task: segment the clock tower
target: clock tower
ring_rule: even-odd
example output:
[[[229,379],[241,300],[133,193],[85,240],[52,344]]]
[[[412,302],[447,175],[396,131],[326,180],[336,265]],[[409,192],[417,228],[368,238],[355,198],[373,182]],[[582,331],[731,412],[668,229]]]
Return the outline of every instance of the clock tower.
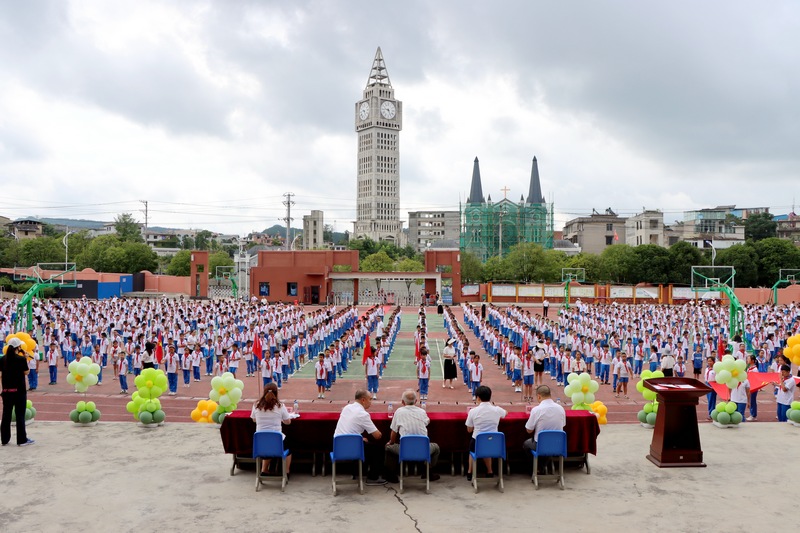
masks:
[[[368,237],[376,241],[388,241],[400,246],[406,245],[399,215],[399,133],[402,128],[402,102],[395,99],[394,93],[380,48],[378,48],[372,65],[369,77],[361,98],[355,105],[355,130],[358,136],[357,163],[357,214],[354,230],[354,238]]]

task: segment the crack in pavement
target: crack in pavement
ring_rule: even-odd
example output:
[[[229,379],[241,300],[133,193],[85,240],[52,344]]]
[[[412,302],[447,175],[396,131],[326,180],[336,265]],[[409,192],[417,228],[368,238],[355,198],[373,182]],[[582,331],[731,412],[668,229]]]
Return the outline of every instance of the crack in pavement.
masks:
[[[392,491],[396,499],[403,507],[403,513],[414,523],[414,527],[417,532],[422,533],[417,520],[408,513],[408,507],[398,492],[394,487],[388,485],[385,487],[387,491]]]

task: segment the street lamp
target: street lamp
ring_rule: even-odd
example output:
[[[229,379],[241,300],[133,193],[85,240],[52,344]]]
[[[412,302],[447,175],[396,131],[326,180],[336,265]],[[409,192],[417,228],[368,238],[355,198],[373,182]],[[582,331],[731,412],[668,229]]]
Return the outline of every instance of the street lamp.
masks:
[[[65,271],[69,268],[67,268],[68,262],[68,239],[69,235],[76,233],[75,231],[69,231],[67,226],[67,233],[66,231],[64,238],[63,236],[62,242],[65,247],[65,264],[64,269]]]

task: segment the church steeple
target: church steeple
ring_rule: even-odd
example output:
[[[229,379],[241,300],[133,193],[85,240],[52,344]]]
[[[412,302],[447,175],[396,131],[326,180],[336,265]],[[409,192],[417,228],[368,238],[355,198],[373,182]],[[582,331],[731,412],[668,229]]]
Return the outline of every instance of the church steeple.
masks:
[[[532,163],[532,167],[530,180],[529,191],[527,202],[529,204],[544,204],[545,202],[542,193],[539,175],[537,158],[534,156]]]
[[[380,47],[378,47],[376,53],[372,66],[367,84],[367,87],[378,85],[385,85],[391,88],[391,83]]]
[[[485,203],[482,191],[482,186],[478,158],[476,157],[474,161],[470,193],[466,203],[474,204]]]

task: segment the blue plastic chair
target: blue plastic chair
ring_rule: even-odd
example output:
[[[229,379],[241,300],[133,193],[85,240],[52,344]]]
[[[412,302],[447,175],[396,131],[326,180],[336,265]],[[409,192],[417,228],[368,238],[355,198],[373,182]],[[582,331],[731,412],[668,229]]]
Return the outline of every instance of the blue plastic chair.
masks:
[[[430,448],[430,440],[428,436],[418,435],[400,436],[399,451],[399,467],[400,473],[399,477],[400,493],[404,492],[404,462],[426,462],[426,493],[430,493],[430,467],[431,463]]]
[[[533,464],[532,481],[538,491],[539,485],[539,478],[556,479],[559,483],[562,490],[565,488],[564,479],[564,460],[567,456],[567,441],[566,432],[557,430],[544,430],[539,432],[537,439],[537,446],[536,450],[531,450],[533,457]],[[541,457],[558,457],[559,461],[559,473],[556,475],[538,475],[538,458]]]
[[[330,455],[332,466],[332,483],[333,495],[337,496],[336,463],[339,461],[358,461],[358,479],[356,483],[359,485],[359,493],[364,494],[363,469],[363,464],[365,460],[364,445],[363,439],[361,435],[351,434],[334,436],[333,445],[333,450]],[[346,482],[339,482],[343,484]]]
[[[262,483],[266,478],[261,475],[262,463],[262,458],[281,458],[281,491],[284,491],[288,479],[286,471],[286,459],[290,454],[290,450],[285,450],[283,444],[283,436],[281,432],[267,431],[255,431],[253,439],[253,456],[256,460],[256,491],[259,491]]]
[[[488,432],[479,434],[476,438],[475,449],[470,455],[473,461],[473,475],[472,479],[475,494],[478,492],[477,473],[477,460],[484,458],[498,458],[498,487],[500,492],[504,492],[503,469],[503,462],[506,458],[506,453],[505,438],[503,432]]]

